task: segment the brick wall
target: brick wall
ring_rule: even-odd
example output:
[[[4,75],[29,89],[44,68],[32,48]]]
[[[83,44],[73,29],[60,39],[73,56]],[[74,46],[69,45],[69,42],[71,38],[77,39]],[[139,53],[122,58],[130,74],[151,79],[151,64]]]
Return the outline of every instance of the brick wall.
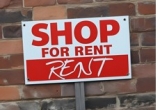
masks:
[[[130,17],[131,52],[132,68],[133,77],[131,80],[109,81],[95,82],[91,82],[85,83],[86,103],[86,108],[89,110],[130,110],[134,109],[139,110],[155,110],[155,39],[156,41],[155,32],[155,0],[22,0],[1,0],[0,3],[0,110],[52,110],[54,107],[57,110],[75,110],[74,88],[74,84],[60,84],[40,85],[24,86],[24,74],[22,40],[21,21],[28,20],[42,20],[72,18],[95,17],[108,16],[129,15]]]

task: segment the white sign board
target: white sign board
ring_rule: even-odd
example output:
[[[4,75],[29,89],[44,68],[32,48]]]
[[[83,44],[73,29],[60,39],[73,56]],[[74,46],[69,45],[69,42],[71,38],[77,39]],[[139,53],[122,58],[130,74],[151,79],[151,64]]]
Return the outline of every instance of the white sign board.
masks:
[[[128,16],[119,16],[117,17],[105,17],[89,18],[73,19],[57,20],[35,21],[26,21],[22,22],[23,38],[24,61],[25,71],[25,84],[34,84],[55,83],[72,82],[87,81],[106,80],[110,80],[127,79],[131,78],[131,72],[130,49],[129,21]]]

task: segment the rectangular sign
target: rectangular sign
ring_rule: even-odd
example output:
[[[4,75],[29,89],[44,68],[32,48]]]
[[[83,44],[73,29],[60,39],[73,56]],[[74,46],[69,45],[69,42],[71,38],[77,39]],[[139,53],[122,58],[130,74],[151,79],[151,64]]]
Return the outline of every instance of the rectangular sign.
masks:
[[[131,78],[131,72],[130,49],[129,21],[128,16],[119,16],[117,17],[105,17],[89,18],[73,19],[57,20],[35,21],[26,21],[22,22],[23,40],[24,59],[25,75],[25,84],[36,84],[53,83],[74,82],[87,81],[106,80],[110,80],[127,79]]]

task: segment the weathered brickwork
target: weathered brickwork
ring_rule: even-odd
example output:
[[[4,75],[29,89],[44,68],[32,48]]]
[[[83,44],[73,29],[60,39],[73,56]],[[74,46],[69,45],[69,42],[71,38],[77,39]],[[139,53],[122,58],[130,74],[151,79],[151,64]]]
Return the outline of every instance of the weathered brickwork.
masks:
[[[59,110],[75,110],[75,98],[74,83],[64,84],[58,84],[36,85],[29,86],[25,85],[24,76],[23,48],[22,45],[22,34],[21,21],[48,20],[62,19],[79,18],[94,17],[115,16],[128,15],[130,20],[129,22],[130,26],[130,38],[131,52],[132,74],[133,78],[130,80],[106,81],[96,82],[89,82],[85,83],[86,105],[86,110],[155,110],[155,89],[156,91],[155,82],[156,78],[155,77],[156,59],[155,55],[156,51],[156,17],[155,12],[156,0],[87,0],[1,0],[0,3],[0,110],[50,110],[54,109]]]

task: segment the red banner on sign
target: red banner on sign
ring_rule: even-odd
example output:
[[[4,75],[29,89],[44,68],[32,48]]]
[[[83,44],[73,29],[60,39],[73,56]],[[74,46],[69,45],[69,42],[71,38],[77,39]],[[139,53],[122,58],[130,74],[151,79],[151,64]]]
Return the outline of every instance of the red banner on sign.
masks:
[[[43,59],[31,60],[27,60],[27,76],[29,81],[49,80],[58,80],[77,79],[84,79],[89,77],[90,78],[102,78],[118,76],[127,76],[129,72],[128,57],[128,55],[114,55],[112,56],[92,57],[87,57],[69,58]]]

